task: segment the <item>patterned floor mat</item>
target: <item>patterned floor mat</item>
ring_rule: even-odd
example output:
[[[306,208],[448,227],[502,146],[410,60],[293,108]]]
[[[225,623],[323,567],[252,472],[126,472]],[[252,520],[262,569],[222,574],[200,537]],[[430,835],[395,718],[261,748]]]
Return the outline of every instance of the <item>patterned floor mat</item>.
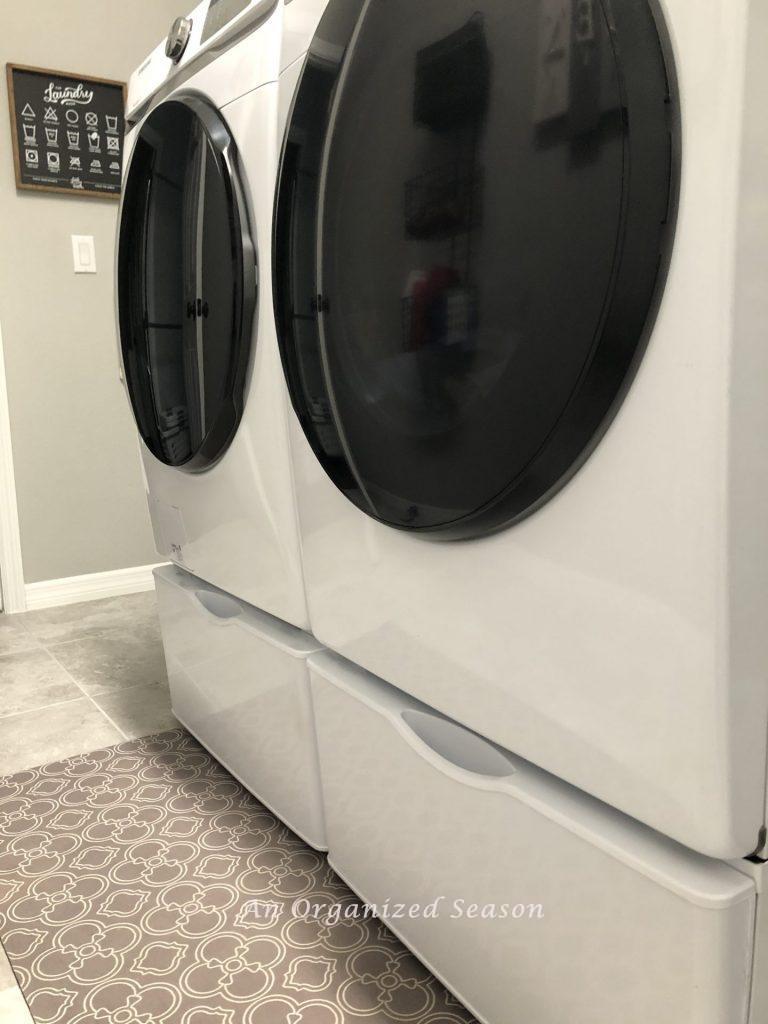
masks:
[[[472,1024],[473,1019],[379,922],[348,909],[359,904],[318,853],[312,851],[251,796],[186,733],[178,729],[0,779],[0,936],[37,1024],[417,1024]]]

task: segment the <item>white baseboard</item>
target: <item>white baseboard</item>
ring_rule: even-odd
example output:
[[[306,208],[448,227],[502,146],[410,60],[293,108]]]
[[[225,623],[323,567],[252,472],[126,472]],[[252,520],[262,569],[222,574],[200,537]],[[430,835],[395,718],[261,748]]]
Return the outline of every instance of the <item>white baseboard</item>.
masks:
[[[39,609],[147,591],[154,588],[152,571],[157,565],[147,565],[27,584],[25,588],[26,606],[27,610]]]

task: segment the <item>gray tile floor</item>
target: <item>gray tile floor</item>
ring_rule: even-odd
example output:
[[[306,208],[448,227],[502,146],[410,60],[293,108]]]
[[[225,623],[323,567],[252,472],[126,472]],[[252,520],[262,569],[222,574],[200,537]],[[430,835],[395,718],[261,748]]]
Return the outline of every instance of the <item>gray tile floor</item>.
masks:
[[[173,728],[178,724],[172,716],[154,591],[15,615],[0,615],[0,777],[137,737]],[[0,1024],[34,1024],[31,1016],[0,945]]]
[[[0,617],[0,776],[177,726],[172,716],[154,592],[131,595]]]

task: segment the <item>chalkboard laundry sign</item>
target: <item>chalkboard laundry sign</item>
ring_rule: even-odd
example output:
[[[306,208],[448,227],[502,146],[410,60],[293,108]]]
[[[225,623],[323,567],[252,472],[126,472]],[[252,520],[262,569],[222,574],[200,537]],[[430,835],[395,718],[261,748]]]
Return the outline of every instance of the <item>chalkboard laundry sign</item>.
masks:
[[[125,84],[121,82],[97,78],[84,78],[73,74],[13,64],[6,64],[16,180],[17,188],[80,195],[120,198],[123,151]]]

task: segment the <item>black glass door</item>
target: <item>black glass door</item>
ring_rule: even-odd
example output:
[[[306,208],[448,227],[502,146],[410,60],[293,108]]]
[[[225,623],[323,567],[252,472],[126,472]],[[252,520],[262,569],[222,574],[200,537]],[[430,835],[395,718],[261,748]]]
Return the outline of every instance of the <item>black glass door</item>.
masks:
[[[256,291],[255,253],[250,234],[234,144],[222,117],[202,99],[192,96],[160,104],[141,125],[126,181],[120,227],[118,266],[118,293],[121,342],[128,387],[139,431],[152,453],[164,463],[190,470],[206,469],[222,455],[234,435],[242,413],[244,383],[250,351]]]
[[[677,181],[675,94],[659,26],[646,0],[360,0],[331,0],[307,60],[284,145],[275,230],[275,299],[283,361],[294,405],[313,449],[335,483],[365,512],[390,525],[448,537],[478,536],[530,514],[570,478],[597,444],[625,392],[648,338],[668,259]]]

